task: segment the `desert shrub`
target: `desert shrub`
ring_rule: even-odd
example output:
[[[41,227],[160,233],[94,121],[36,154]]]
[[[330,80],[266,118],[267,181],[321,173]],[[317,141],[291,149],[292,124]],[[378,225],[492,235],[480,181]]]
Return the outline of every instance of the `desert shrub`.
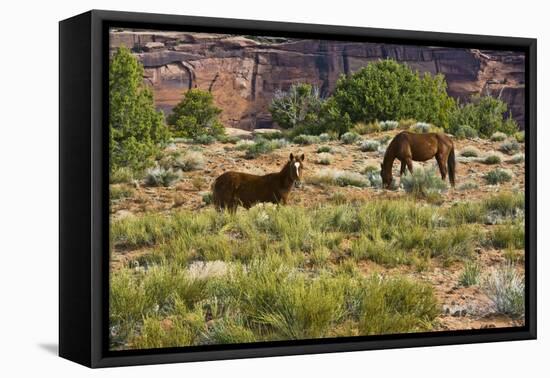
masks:
[[[327,133],[321,133],[319,136],[319,140],[324,143],[328,142],[333,138]]]
[[[381,169],[377,168],[374,170],[365,171],[365,174],[368,180],[371,187],[377,188],[381,188],[382,186],[382,178],[380,174],[380,170]]]
[[[398,123],[398,128],[402,130],[408,130],[409,128],[417,123],[417,120],[412,118],[409,118],[405,119],[401,119]]]
[[[479,284],[480,280],[481,272],[481,267],[478,263],[474,262],[466,262],[463,270],[459,278],[459,282],[462,286],[466,287],[473,286]]]
[[[172,109],[172,113],[168,116],[167,120],[173,131],[174,135],[181,137],[188,137],[196,140],[200,137],[206,135],[213,137],[224,135],[225,131],[223,126],[218,118],[222,110],[215,106],[212,93],[195,88],[187,91],[184,95],[182,100]],[[205,137],[204,141],[208,140]]]
[[[218,141],[225,144],[236,144],[241,140],[240,138],[236,136],[221,135],[217,137],[217,139]]]
[[[495,212],[499,215],[505,217],[512,217],[516,215],[519,211],[523,212],[525,208],[525,195],[522,193],[514,193],[502,192],[488,198],[483,201],[483,205],[485,209],[492,212]]]
[[[350,186],[365,187],[369,185],[369,181],[362,175],[354,172],[345,171],[333,169],[322,169],[314,175],[308,179],[308,183],[309,182],[317,185],[322,184],[344,186]]]
[[[198,135],[192,139],[192,142],[198,144],[209,145],[215,143],[217,139],[214,136],[210,135],[202,134],[204,135]]]
[[[255,142],[251,140],[241,140],[236,144],[235,148],[236,150],[243,151],[247,150],[251,145],[255,144]]]
[[[132,170],[126,167],[122,167],[115,170],[114,170],[110,173],[109,180],[111,184],[126,183],[130,183],[133,181],[134,177]]]
[[[301,134],[296,136],[292,139],[293,143],[299,144],[302,145],[307,145],[316,144],[321,142],[319,136],[313,135],[307,135]]]
[[[317,160],[315,161],[319,164],[324,165],[330,165],[332,161],[332,155],[328,153],[321,153],[317,155]]]
[[[515,138],[517,142],[522,143],[526,142],[525,141],[525,132],[523,131],[519,131],[514,134],[514,138]]]
[[[468,181],[459,185],[457,189],[461,191],[468,190],[478,189],[479,187],[479,186],[476,182],[472,181]]]
[[[380,129],[383,131],[388,131],[396,129],[399,125],[399,122],[391,120],[388,120],[380,122]]]
[[[205,165],[205,161],[204,157],[202,153],[198,151],[193,151],[191,150],[186,152],[182,155],[176,158],[174,163],[174,167],[180,169],[184,171],[190,171],[203,169]]]
[[[440,192],[446,188],[446,184],[436,172],[435,168],[428,168],[418,167],[414,169],[413,173],[401,177],[401,182],[405,191],[417,195],[425,196],[431,193]]]
[[[516,249],[523,248],[525,244],[525,230],[523,224],[519,223],[520,224],[508,224],[493,226],[490,232],[488,233],[486,242],[489,245],[497,249],[502,249],[509,248]]]
[[[481,154],[480,150],[473,146],[465,146],[459,153],[459,155],[465,157],[479,157]]]
[[[359,122],[354,125],[350,131],[354,132],[360,135],[364,135],[366,134],[378,132],[381,130],[380,125],[378,122],[374,121],[369,123]]]
[[[448,117],[455,104],[453,99],[446,93],[446,82],[443,75],[420,74],[414,71],[406,65],[388,59],[369,64],[351,75],[346,76],[342,75],[337,82],[332,98],[340,114],[348,114],[352,122],[370,122],[382,119],[386,120],[412,118],[425,120],[446,127],[448,123]]]
[[[497,168],[487,173],[483,176],[487,183],[492,184],[490,185],[495,185],[511,181],[512,179],[512,173],[505,169]]]
[[[523,275],[514,268],[513,264],[504,264],[493,270],[483,282],[483,288],[485,293],[494,304],[496,311],[513,316],[523,317],[525,310],[525,285]]]
[[[368,174],[372,172],[380,172],[380,166],[378,165],[374,165],[370,164],[372,165],[368,165],[363,169],[363,173],[366,174]]]
[[[143,81],[144,72],[143,67],[127,48],[122,47],[117,49],[110,61],[109,68],[109,119],[110,137],[109,146],[110,168],[111,175],[120,168],[125,168],[133,172],[140,173],[154,164],[154,159],[160,152],[169,139],[169,131],[165,124],[163,113],[156,110],[152,91]]]
[[[298,84],[293,84],[287,92],[278,90],[275,92],[269,108],[273,119],[279,126],[285,129],[290,129],[302,126],[306,126],[318,123],[318,116],[323,102],[319,95],[319,89],[309,84],[302,83]]]
[[[505,140],[506,140],[507,136],[505,133],[501,132],[495,132],[490,136],[490,140],[494,142],[501,142]]]
[[[385,135],[381,137],[378,140],[381,145],[384,145],[388,143],[393,137],[390,135]]]
[[[211,192],[207,192],[207,193],[202,194],[201,199],[202,197],[202,201],[205,205],[209,205],[212,204],[213,200],[213,196]]]
[[[367,259],[379,264],[389,267],[394,267],[401,264],[411,264],[411,256],[401,249],[392,243],[379,239],[372,240],[363,235],[351,243],[350,252],[352,257],[358,261]]]
[[[524,154],[520,153],[512,156],[508,161],[509,163],[516,164],[520,164],[524,162],[525,161],[525,157]]]
[[[360,289],[363,294],[359,299],[359,329],[361,335],[393,334],[426,330],[429,325],[440,314],[440,309],[432,287],[423,283],[410,281],[404,278],[382,278],[378,276],[371,276]]]
[[[347,132],[342,135],[341,134],[340,140],[345,144],[351,144],[355,142],[359,139],[359,135],[357,133],[350,131],[351,132]]]
[[[258,138],[251,144],[247,144],[245,148],[246,153],[245,154],[245,158],[249,159],[253,159],[262,154],[270,153],[276,149],[282,148],[288,145],[288,143],[285,139],[267,140],[262,138]]]
[[[516,140],[512,139],[502,143],[499,147],[499,151],[500,151],[509,155],[511,155],[516,153],[521,149],[520,145]]]
[[[418,122],[411,127],[410,126],[409,131],[417,133],[433,133],[442,132],[443,130],[431,124],[423,122]]]
[[[453,134],[459,139],[470,139],[475,138],[479,135],[478,134],[477,130],[470,126],[466,125],[461,125],[457,127],[454,130]]]
[[[148,170],[145,177],[145,184],[148,186],[162,186],[166,187],[170,186],[180,179],[181,177],[177,172],[157,166]]]
[[[328,146],[324,145],[326,146],[321,146],[317,149],[317,153],[330,153],[332,150],[330,146]]]
[[[134,193],[135,192],[133,188],[127,186],[123,186],[118,185],[114,186],[110,186],[109,188],[109,192],[110,198],[112,200],[118,200],[126,198],[132,197]]]
[[[361,142],[360,147],[359,147],[362,152],[373,152],[378,150],[380,146],[380,144],[378,141],[372,140],[366,140]]]
[[[482,162],[485,164],[490,165],[498,164],[502,162],[502,158],[501,155],[494,152],[489,152],[482,158]]]
[[[470,102],[457,106],[450,115],[450,127],[449,131],[454,135],[461,126],[466,125],[476,130],[480,137],[488,138],[496,132],[501,132],[510,135],[518,130],[516,122],[511,118],[506,116],[508,113],[508,107],[506,103],[499,99],[494,98],[490,96],[482,96],[476,95],[471,98]]]

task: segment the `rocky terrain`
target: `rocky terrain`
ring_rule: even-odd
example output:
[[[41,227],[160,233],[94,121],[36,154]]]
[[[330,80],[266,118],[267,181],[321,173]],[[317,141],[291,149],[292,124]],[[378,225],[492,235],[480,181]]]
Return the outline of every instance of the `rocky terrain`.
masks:
[[[190,88],[196,87],[213,92],[217,105],[223,109],[222,122],[227,126],[249,130],[274,127],[267,107],[275,91],[287,89],[292,83],[305,82],[318,86],[325,97],[331,93],[340,74],[352,73],[372,61],[389,58],[405,63],[421,72],[442,73],[447,77],[449,95],[466,102],[472,94],[490,93],[508,103],[512,114],[522,128],[524,124],[524,88],[525,57],[522,53],[470,49],[314,40],[302,40],[235,35],[137,30],[113,30],[110,34],[110,45],[113,50],[122,45],[132,49],[145,68],[146,80],[153,88],[157,106],[167,112],[181,99],[182,93]]]

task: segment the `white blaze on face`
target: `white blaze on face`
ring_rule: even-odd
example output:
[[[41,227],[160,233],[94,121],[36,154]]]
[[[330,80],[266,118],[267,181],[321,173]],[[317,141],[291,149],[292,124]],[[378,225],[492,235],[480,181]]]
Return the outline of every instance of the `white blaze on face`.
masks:
[[[299,162],[295,162],[294,164],[296,172],[296,176],[299,177],[299,172],[300,164]]]

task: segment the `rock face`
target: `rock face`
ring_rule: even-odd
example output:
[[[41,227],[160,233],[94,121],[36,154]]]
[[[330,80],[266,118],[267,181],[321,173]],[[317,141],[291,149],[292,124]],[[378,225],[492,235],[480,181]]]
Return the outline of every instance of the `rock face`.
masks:
[[[525,92],[524,82],[525,58],[522,53],[453,48],[449,48],[319,40],[301,40],[197,33],[115,30],[110,33],[111,50],[123,45],[132,49],[145,68],[145,80],[153,87],[157,106],[167,112],[179,101],[186,90],[195,87],[211,91],[218,106],[223,109],[222,120],[226,126],[250,130],[258,128],[270,128],[274,127],[268,108],[275,91],[288,89],[292,83],[305,82],[318,86],[323,96],[331,95],[340,74],[349,74],[376,60],[390,58],[408,64],[411,68],[422,72],[443,73],[447,79],[449,95],[466,102],[472,94],[489,94],[499,97],[508,103],[514,117],[523,128]]]

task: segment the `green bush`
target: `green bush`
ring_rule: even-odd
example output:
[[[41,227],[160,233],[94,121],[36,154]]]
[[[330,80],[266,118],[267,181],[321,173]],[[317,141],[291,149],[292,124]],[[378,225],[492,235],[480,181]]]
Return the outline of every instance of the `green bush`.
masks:
[[[426,196],[432,193],[438,193],[447,188],[445,181],[443,181],[434,168],[430,168],[416,167],[412,173],[401,177],[401,182],[405,191],[416,195]]]
[[[342,75],[337,82],[333,97],[340,114],[348,114],[352,123],[369,122],[381,119],[389,120],[394,119],[417,118],[445,127],[450,123],[448,117],[455,104],[453,99],[447,94],[445,77],[440,74],[433,76],[427,73],[422,75],[410,69],[407,65],[389,59],[371,63],[349,76]]]
[[[493,170],[484,175],[484,179],[491,185],[495,185],[511,181],[512,179],[512,175],[510,171],[503,169],[497,168]]]
[[[341,134],[340,140],[345,144],[351,144],[355,142],[359,139],[359,135],[357,133],[353,132],[349,131],[351,132],[347,132],[342,135]]]
[[[169,132],[164,122],[163,113],[155,109],[152,91],[143,82],[144,71],[143,67],[127,48],[121,47],[114,54],[110,60],[109,69],[109,120],[110,134],[109,149],[111,174],[121,168],[125,168],[132,172],[140,173],[154,164],[154,159],[160,152],[169,139]]]
[[[450,132],[455,135],[460,127],[466,125],[476,130],[480,137],[488,138],[496,132],[502,132],[508,135],[512,134],[518,130],[516,122],[511,118],[504,117],[508,112],[508,107],[506,103],[499,99],[494,98],[490,96],[481,96],[477,95],[472,97],[469,103],[457,106],[450,116]]]
[[[183,98],[173,109],[167,120],[172,129],[175,136],[195,139],[199,138],[199,143],[202,143],[208,139],[200,140],[201,137],[206,136],[217,137],[225,134],[224,126],[221,123],[218,118],[222,110],[215,106],[213,96],[210,92],[195,88],[189,90],[184,94]]]
[[[330,146],[321,146],[317,149],[317,153],[330,153],[332,150]]]

